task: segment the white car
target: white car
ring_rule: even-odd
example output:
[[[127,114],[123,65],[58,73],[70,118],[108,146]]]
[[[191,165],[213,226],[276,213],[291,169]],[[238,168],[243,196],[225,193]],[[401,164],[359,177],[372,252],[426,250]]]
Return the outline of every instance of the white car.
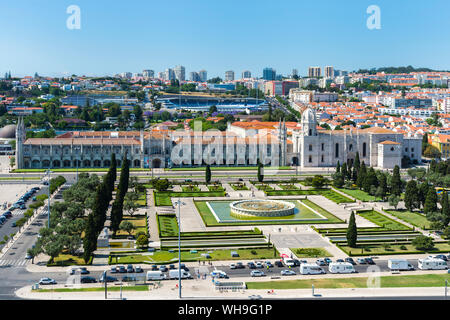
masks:
[[[39,280],[39,284],[42,285],[56,284],[57,283],[54,279],[48,278],[42,278]]]
[[[215,270],[211,272],[211,276],[215,278],[223,278],[227,279],[228,277],[228,275],[223,271],[219,270]]]
[[[281,273],[281,275],[285,276],[292,275],[296,275],[295,271],[291,270],[289,270],[285,269],[287,270],[282,270]]]
[[[232,263],[230,266],[230,269],[236,269],[236,264]]]
[[[259,270],[254,270],[251,272],[251,276],[254,277],[260,277],[265,276],[264,272],[263,272]]]

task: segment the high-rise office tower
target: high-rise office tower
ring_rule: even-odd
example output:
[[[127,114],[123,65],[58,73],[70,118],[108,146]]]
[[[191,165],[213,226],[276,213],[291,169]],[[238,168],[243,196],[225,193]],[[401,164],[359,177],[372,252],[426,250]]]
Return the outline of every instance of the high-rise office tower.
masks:
[[[334,68],[331,66],[326,66],[325,69],[325,77],[328,78],[333,78],[334,76]]]
[[[173,69],[169,68],[167,68],[164,73],[164,80],[166,80],[170,81],[175,79],[175,74]]]
[[[309,67],[308,72],[308,77],[320,77],[321,75],[321,68],[319,67]]]
[[[266,80],[272,81],[276,79],[276,73],[275,69],[271,68],[264,68],[263,71],[263,79]]]
[[[242,79],[247,79],[251,78],[251,72],[248,70],[246,70],[242,72]]]
[[[185,81],[185,67],[180,65],[181,66],[177,66],[174,68],[175,78],[179,81]]]
[[[205,70],[200,70],[198,73],[198,74],[200,78],[200,80],[198,81],[205,82],[207,81],[207,71]]]
[[[234,81],[234,71],[229,70],[231,71],[226,71],[225,74],[225,81]]]
[[[298,76],[298,70],[297,69],[293,69],[292,72],[292,77],[294,77]]]

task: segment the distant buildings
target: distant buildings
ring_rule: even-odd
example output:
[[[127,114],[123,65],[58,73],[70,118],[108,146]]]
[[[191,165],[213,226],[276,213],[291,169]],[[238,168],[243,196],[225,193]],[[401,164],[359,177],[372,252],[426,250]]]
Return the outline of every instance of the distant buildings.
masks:
[[[206,82],[207,80],[207,71],[205,70],[201,70],[198,72],[200,79],[201,82]]]
[[[153,70],[143,70],[143,77],[148,78],[154,78],[154,74],[155,74]]]
[[[233,71],[229,70],[231,71],[226,71],[225,74],[225,81],[234,81],[235,78],[234,71]]]
[[[247,70],[246,70],[242,72],[242,79],[247,79],[251,78],[251,72]]]
[[[334,78],[334,68],[331,66],[326,66],[325,69],[325,78]]]
[[[308,72],[308,76],[311,77],[321,77],[321,68],[319,67],[309,67]]]
[[[264,68],[263,71],[263,79],[265,80],[272,81],[276,79],[276,73],[275,69],[271,68]]]
[[[185,67],[180,65],[178,67],[177,65],[174,69],[175,78],[180,82],[185,81]]]
[[[297,81],[269,81],[265,83],[265,85],[264,92],[268,95],[274,96],[277,95],[289,95],[289,91],[292,89],[298,88],[299,86],[299,82]]]
[[[200,77],[198,72],[190,72],[189,75],[189,80],[194,82],[198,82],[200,81]]]
[[[292,75],[293,79],[294,77],[298,77],[298,70],[297,69],[293,69],[292,71]]]
[[[294,89],[289,91],[289,99],[293,102],[297,102],[306,104],[314,102],[334,102],[338,100],[338,95],[337,93],[329,92],[317,92],[313,90],[312,91],[308,90],[296,89]]]
[[[167,68],[164,72],[163,79],[167,81],[175,80],[175,74],[173,69],[169,68]]]

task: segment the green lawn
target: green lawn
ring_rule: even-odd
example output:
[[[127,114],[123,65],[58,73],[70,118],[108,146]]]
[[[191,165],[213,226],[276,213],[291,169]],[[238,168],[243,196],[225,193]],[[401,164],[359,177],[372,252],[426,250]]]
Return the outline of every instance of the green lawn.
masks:
[[[364,191],[363,190],[355,189],[338,188],[336,189],[351,196],[355,198],[364,202],[366,202],[375,201],[375,197],[370,195]]]
[[[355,202],[355,201],[340,194],[339,194],[331,189],[310,189],[308,190],[280,190],[266,191],[266,195],[270,196],[274,196],[297,195],[321,195],[334,202],[338,204],[342,203],[346,203]]]
[[[160,237],[173,237],[178,235],[178,224],[177,219],[175,215],[157,215],[157,217],[159,232]]]
[[[257,166],[234,167],[229,167],[223,166],[221,167],[210,167],[211,171],[224,171],[253,170],[257,171]],[[177,168],[165,169],[165,171],[205,171],[207,167],[194,167],[190,168]],[[263,169],[268,170],[289,170],[292,168],[288,166],[282,166],[280,167],[266,167]]]
[[[328,288],[332,289],[343,288],[367,288],[368,277],[354,277],[352,278],[322,278],[303,280],[289,280],[277,281],[255,282],[247,282],[247,289],[311,289],[312,285],[316,288]],[[450,274],[428,274],[424,275],[410,275],[388,276],[380,276],[380,284],[382,288],[405,287],[443,287],[446,280],[450,280]]]
[[[389,248],[384,247],[382,243],[374,243],[370,244],[358,243],[358,248],[351,248],[348,246],[339,244],[338,247],[351,256],[372,255],[380,255],[403,254],[407,254],[426,253],[425,251],[421,251],[417,249],[409,243],[403,244],[397,244],[393,241],[389,241]],[[450,244],[447,242],[442,242],[440,243],[435,243],[435,249],[427,252],[432,253],[444,252],[445,253],[450,252]],[[401,249],[402,246],[405,249]]]
[[[199,187],[197,186],[191,185],[193,186],[183,186],[181,187],[183,192],[199,192],[201,191]]]
[[[211,191],[205,192],[180,192],[166,191],[162,192],[154,191],[155,206],[172,206],[171,197],[222,197],[226,196],[224,191],[210,192]]]
[[[386,210],[386,212],[394,216],[415,226],[426,230],[431,229],[431,223],[426,217],[426,216],[416,212],[414,212],[398,209],[400,210]]]
[[[197,250],[197,252],[192,254],[190,250],[181,251],[181,258],[182,262],[202,261],[205,260],[209,261],[220,260],[242,260],[265,259],[279,258],[279,254],[277,250],[272,247],[270,248],[233,249]],[[178,251],[171,252],[163,250],[165,251],[158,251],[154,252],[150,255],[146,254],[146,255],[136,253],[132,254],[116,254],[112,253],[111,264],[129,264],[138,263],[161,264],[166,264],[178,262]],[[231,257],[231,251],[234,251],[238,253],[239,257]],[[210,259],[206,258],[200,254],[208,253],[211,257]]]
[[[207,185],[208,190],[212,192],[216,192],[225,191],[225,189],[220,185]]]
[[[237,183],[233,184],[230,184],[230,186],[234,189],[232,190],[239,191],[249,190],[249,189],[243,182],[242,184],[240,183],[235,184]]]
[[[331,257],[334,255],[332,255],[326,250],[322,248],[291,248],[290,250],[299,258],[305,258],[326,257]]]
[[[140,193],[139,196],[138,201],[137,199],[137,204],[142,207],[145,207],[147,204],[147,195],[145,191],[144,193]]]
[[[300,189],[292,184],[278,184],[279,187],[284,190],[298,190]]]
[[[369,210],[367,211],[358,211],[357,214],[372,222],[386,230],[412,230],[409,227],[396,221],[391,219],[384,215],[374,210]]]
[[[76,256],[68,254],[60,254],[58,257],[54,258],[54,259],[53,263],[47,263],[48,268],[49,267],[54,266],[61,266],[80,265],[90,265],[92,262],[92,257],[88,263],[85,262],[82,256]]]
[[[146,215],[133,215],[135,216],[124,215],[122,221],[131,221],[135,228],[131,233],[131,235],[135,235],[139,232],[146,232]],[[116,234],[116,238],[126,237],[129,235],[126,231],[120,230],[118,230]]]
[[[326,217],[329,221],[328,223],[343,223],[343,221],[328,211],[308,199],[302,199],[304,200],[300,200],[300,201],[319,213]]]

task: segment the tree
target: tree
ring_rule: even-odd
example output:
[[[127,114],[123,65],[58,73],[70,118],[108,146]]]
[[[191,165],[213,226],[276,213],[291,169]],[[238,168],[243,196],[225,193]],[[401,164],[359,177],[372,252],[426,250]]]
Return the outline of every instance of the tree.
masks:
[[[341,171],[344,181],[347,179],[348,173],[347,168],[347,164],[345,163],[343,163],[341,167]]]
[[[263,171],[263,167],[262,163],[258,160],[258,169],[257,174],[258,182],[263,182],[264,178]]]
[[[136,241],[136,245],[139,247],[147,247],[148,245],[148,239],[147,235],[143,234],[142,234],[138,236]]]
[[[441,211],[443,220],[442,222],[444,227],[448,226],[450,222],[450,209],[448,195],[447,191],[444,190],[442,193],[441,199],[440,204],[441,202]]]
[[[211,169],[209,163],[206,167],[205,172],[205,180],[206,184],[209,184],[211,180]]]
[[[396,194],[394,195],[400,196],[401,192],[401,186],[400,169],[398,165],[397,164],[394,168],[393,174],[391,182],[391,194]]]
[[[391,194],[388,200],[390,206],[393,206],[395,209],[396,210],[400,200],[400,198],[394,194]]]
[[[158,179],[152,184],[154,188],[161,192],[161,191],[165,191],[170,187],[170,183],[169,183],[168,179]]]
[[[363,182],[363,190],[368,193],[370,193],[371,187],[373,186],[375,187],[375,191],[378,186],[378,180],[375,172],[373,168],[371,167],[370,167],[365,178]]]
[[[429,188],[426,198],[424,206],[424,212],[427,216],[430,213],[438,211],[437,204],[438,201],[437,196],[435,189],[431,187],[432,188]]]
[[[315,175],[313,179],[312,180],[312,187],[317,188],[322,188],[326,183],[326,179],[321,175]]]
[[[410,180],[407,184],[406,186],[404,202],[405,202],[405,207],[410,211],[412,211],[419,206],[418,192],[417,185],[415,180]]]
[[[438,148],[437,148],[432,145],[428,145],[425,149],[423,155],[428,158],[439,158],[441,157],[441,153]]]
[[[117,199],[117,193],[118,195],[122,203],[125,196],[125,195],[128,191],[129,177],[129,161],[127,157],[127,152],[125,152],[125,153],[122,160],[122,164],[120,178],[119,180],[118,193],[117,192],[116,197]]]
[[[357,245],[357,227],[356,225],[354,212],[352,211],[349,221],[346,237],[347,237],[347,243],[351,248],[355,248]]]
[[[361,165],[360,162],[359,152],[356,152],[356,154],[354,162],[354,167],[358,172],[359,170]]]
[[[128,192],[125,196],[124,202],[123,205],[123,209],[126,210],[131,216],[136,211],[138,207],[138,203],[137,202],[139,199],[139,197],[137,193],[133,192]]]
[[[341,172],[341,168],[339,160],[337,163],[336,169],[336,173],[340,173]]]
[[[384,201],[385,198],[387,193],[387,179],[385,174],[383,173],[381,173],[378,177],[378,184],[379,186],[377,190],[377,195]],[[379,193],[378,190],[378,189],[380,189]]]
[[[366,167],[364,161],[363,161],[361,165],[360,170],[359,170],[357,179],[356,183],[360,190],[361,189],[362,189],[364,182],[366,178],[367,170],[366,172]]]
[[[334,174],[333,173],[332,179],[333,177],[333,186],[338,187],[336,188],[340,188],[344,185],[344,181],[343,174],[339,172]]]
[[[123,206],[118,198],[116,198],[112,205],[111,212],[111,228],[114,234],[119,230],[119,226],[122,220],[123,216]]]
[[[96,250],[97,246],[97,242],[98,234],[95,228],[93,215],[91,212],[88,216],[88,220],[85,229],[83,241],[84,254],[83,255],[84,260],[87,264],[93,252]]]
[[[428,193],[429,186],[427,182],[425,182],[421,184],[420,185],[418,188],[418,196],[419,208],[424,206],[425,204],[426,196]]]
[[[423,235],[419,235],[421,236],[418,236],[412,240],[412,244],[416,249],[426,251],[430,250],[434,248],[434,243],[432,238]]]
[[[119,226],[119,229],[125,231],[130,235],[135,228],[135,227],[132,222],[125,220],[121,222]]]
[[[112,153],[111,158],[111,162],[110,169],[113,180],[113,182],[115,182],[117,178],[117,163],[115,153]]]

